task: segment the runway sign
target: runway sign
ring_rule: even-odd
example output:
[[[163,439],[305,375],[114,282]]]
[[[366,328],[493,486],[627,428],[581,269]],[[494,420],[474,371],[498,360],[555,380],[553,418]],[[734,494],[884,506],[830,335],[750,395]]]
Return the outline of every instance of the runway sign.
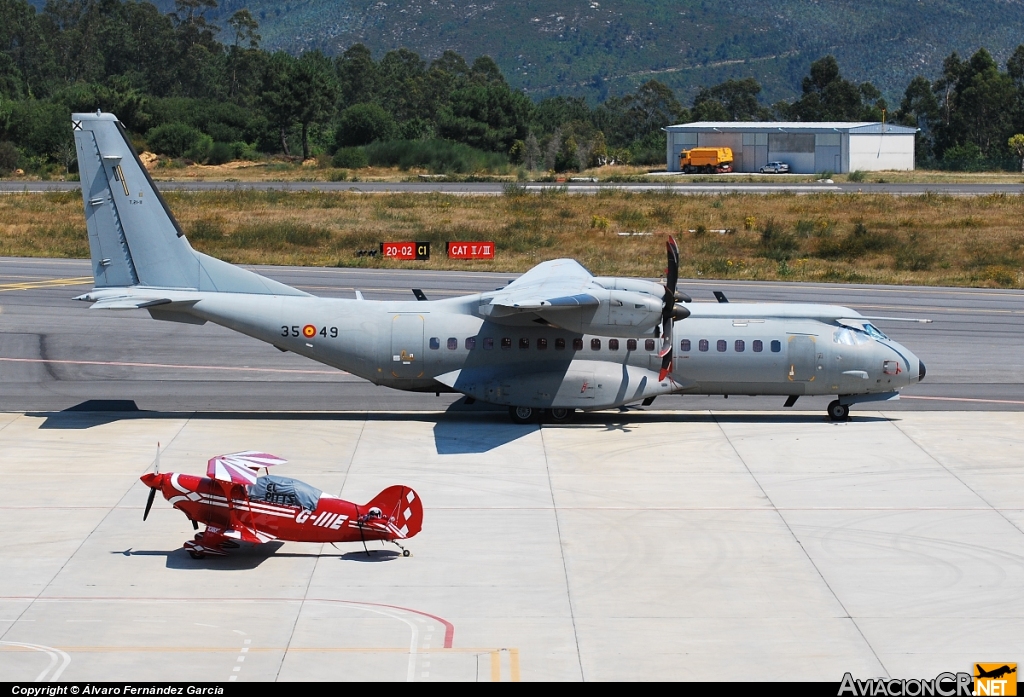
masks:
[[[382,242],[380,245],[380,252],[383,257],[392,259],[405,260],[426,260],[430,258],[430,242]]]
[[[494,259],[494,254],[495,246],[493,242],[448,242],[447,247],[448,257],[452,259]]]

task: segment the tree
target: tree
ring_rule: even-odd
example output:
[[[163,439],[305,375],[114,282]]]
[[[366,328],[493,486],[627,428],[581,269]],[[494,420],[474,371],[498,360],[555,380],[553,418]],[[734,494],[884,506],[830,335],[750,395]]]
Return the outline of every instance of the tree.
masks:
[[[395,138],[397,131],[397,126],[392,116],[385,111],[379,104],[355,104],[341,112],[335,137],[335,146],[340,147],[346,147],[366,145],[377,140],[385,141]]]
[[[265,69],[260,98],[260,106],[266,114],[271,126],[278,132],[280,145],[285,155],[291,156],[287,140],[287,132],[295,121],[297,109],[289,87],[289,83],[295,59],[287,53],[279,51],[271,56]]]
[[[790,115],[798,121],[850,121],[864,119],[865,113],[862,96],[866,89],[870,95],[878,92],[869,82],[860,87],[842,78],[837,61],[833,56],[829,55],[811,64],[808,75],[802,81],[803,95],[789,107]]]
[[[371,51],[364,45],[359,43],[350,47],[340,56],[335,60],[335,69],[339,91],[339,105],[343,108],[356,104],[373,102],[378,98],[379,80],[378,67],[373,61]]]
[[[234,33],[234,42],[233,47],[238,48],[241,46],[251,49],[258,49],[262,37],[257,33],[259,25],[247,9],[241,9],[232,14],[227,23]]]
[[[294,117],[300,124],[303,156],[304,160],[309,158],[309,129],[311,125],[325,123],[333,114],[338,91],[331,62],[319,51],[310,51],[302,54],[300,58],[292,64],[290,71],[288,89],[295,104]]]
[[[1008,146],[1016,155],[1021,162],[1021,171],[1024,172],[1024,134],[1019,134],[1019,133],[1010,137],[1008,141]]]
[[[694,101],[693,116],[694,120],[713,121],[737,121],[766,120],[771,117],[769,111],[758,102],[758,95],[761,91],[761,86],[754,77],[740,79],[729,79],[722,83],[710,88],[701,87]]]

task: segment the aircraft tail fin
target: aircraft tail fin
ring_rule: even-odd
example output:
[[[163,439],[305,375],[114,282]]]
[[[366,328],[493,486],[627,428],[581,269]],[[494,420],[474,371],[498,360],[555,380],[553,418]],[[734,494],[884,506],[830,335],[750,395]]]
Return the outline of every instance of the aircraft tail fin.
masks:
[[[308,295],[301,291],[194,251],[135,151],[122,125],[112,113],[73,113],[72,124],[77,150],[94,277],[96,288],[143,286],[170,289],[285,295]]]
[[[400,539],[412,537],[422,529],[423,511],[422,504],[417,493],[407,486],[395,485],[383,490],[361,510],[376,508],[380,510],[384,520],[388,521],[388,528]]]

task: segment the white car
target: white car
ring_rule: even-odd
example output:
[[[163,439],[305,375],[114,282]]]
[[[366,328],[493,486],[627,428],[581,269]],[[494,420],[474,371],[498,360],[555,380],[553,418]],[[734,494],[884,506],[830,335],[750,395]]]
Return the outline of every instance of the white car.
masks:
[[[790,169],[788,164],[781,162],[770,162],[760,169],[760,173],[789,173]]]

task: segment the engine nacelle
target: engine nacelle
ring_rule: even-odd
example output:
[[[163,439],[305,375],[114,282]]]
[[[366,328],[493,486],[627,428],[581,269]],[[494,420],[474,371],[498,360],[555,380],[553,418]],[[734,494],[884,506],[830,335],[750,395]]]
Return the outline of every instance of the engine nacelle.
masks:
[[[650,295],[660,299],[663,298],[665,291],[665,286],[659,283],[654,282],[641,279],[618,277],[597,277],[592,280],[608,290],[617,290],[628,291]]]
[[[604,294],[592,291],[588,294],[599,298],[599,305],[569,310],[565,309],[539,310],[535,313],[551,324],[575,332],[618,337],[639,337],[650,333],[661,323],[663,306],[661,297],[639,292],[623,290],[608,290]]]

